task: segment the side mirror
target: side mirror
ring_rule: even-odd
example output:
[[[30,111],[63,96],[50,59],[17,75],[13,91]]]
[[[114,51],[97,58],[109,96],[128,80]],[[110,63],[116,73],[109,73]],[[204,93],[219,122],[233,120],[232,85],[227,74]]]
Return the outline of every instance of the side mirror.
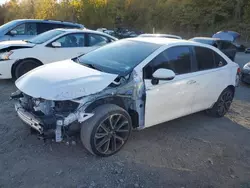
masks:
[[[15,30],[11,30],[10,33],[11,36],[13,36],[17,35],[17,31]]]
[[[172,70],[168,69],[161,68],[159,69],[158,69],[153,73],[152,78],[153,76],[152,83],[153,85],[157,85],[159,82],[159,80],[173,80],[175,78],[175,74]]]
[[[52,45],[52,47],[56,48],[60,48],[62,46],[60,42],[53,42]]]

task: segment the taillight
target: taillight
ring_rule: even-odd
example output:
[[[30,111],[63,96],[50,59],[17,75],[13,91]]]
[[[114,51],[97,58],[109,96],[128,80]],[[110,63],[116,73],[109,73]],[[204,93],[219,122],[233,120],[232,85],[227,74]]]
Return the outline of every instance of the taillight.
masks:
[[[237,73],[240,73],[241,71],[241,69],[239,67],[237,70]]]

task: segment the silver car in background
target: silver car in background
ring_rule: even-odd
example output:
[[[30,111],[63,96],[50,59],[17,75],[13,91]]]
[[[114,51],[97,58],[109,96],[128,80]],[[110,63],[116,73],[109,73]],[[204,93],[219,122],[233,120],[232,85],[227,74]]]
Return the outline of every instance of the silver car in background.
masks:
[[[69,28],[73,29],[74,28],[79,29],[83,29],[84,27],[83,25],[75,23],[59,21],[52,20],[48,20],[28,19],[20,19],[18,20],[14,20],[7,23],[1,26],[0,27],[0,43],[1,41],[14,40],[24,40],[29,39],[37,35],[53,29],[60,28]]]

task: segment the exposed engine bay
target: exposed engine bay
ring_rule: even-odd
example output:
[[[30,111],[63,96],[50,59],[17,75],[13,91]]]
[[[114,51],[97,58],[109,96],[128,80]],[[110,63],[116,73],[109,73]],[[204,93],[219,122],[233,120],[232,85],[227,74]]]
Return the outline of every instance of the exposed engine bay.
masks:
[[[131,117],[134,129],[140,129],[144,128],[145,114],[145,99],[146,101],[145,86],[143,80],[134,72],[129,75],[130,76],[116,78],[110,85],[100,92],[70,100],[60,101],[45,100],[40,98],[34,98],[20,91],[18,91],[12,94],[11,98],[17,100],[15,107],[19,116],[25,123],[30,125],[34,129],[41,135],[46,137],[47,133],[53,133],[57,142],[61,142],[64,137],[68,135],[70,131],[79,129],[83,126],[85,121],[94,116],[93,110],[99,106],[105,104],[115,104],[121,107],[127,111]]]

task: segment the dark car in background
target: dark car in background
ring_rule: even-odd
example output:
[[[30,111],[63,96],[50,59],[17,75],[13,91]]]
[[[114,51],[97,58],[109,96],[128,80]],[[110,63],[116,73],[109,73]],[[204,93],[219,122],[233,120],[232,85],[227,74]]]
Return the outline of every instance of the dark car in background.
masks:
[[[241,71],[241,81],[246,83],[250,84],[250,62],[248,62],[248,63],[244,65],[243,69]]]
[[[84,28],[84,26],[80,24],[68,22],[52,20],[48,20],[28,19],[20,19],[18,20],[14,20],[5,24],[1,26],[0,27],[0,41],[13,40],[25,40],[47,31],[58,28],[67,28],[74,29],[72,28],[79,29]]]
[[[235,60],[236,52],[237,54],[237,49],[236,47],[231,41],[219,39],[217,38],[201,37],[196,37],[189,40],[193,41],[198,42],[206,44],[211,45],[219,49],[233,61]]]
[[[246,48],[245,51],[245,53],[250,53],[250,48]]]
[[[138,36],[144,33],[141,31],[136,30],[132,29],[124,28],[115,28],[114,31],[114,36],[120,39],[129,38],[133,38]]]

